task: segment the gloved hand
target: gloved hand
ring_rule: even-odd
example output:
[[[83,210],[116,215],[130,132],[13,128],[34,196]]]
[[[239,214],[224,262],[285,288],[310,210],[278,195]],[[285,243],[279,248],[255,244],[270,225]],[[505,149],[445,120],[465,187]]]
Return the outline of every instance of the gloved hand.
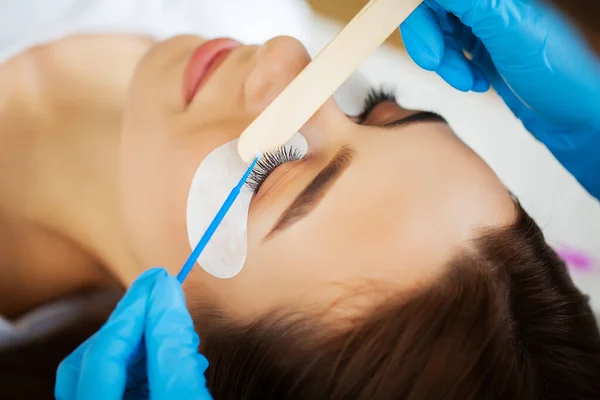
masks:
[[[203,376],[209,362],[197,351],[199,339],[186,306],[180,284],[163,269],[152,269],[141,275],[126,293],[104,326],[63,361],[58,368],[54,396],[59,400],[83,399],[88,400],[99,399],[106,400],[150,398],[155,399],[211,399]]]
[[[452,86],[463,91],[486,91],[490,83],[513,112],[536,138],[546,145],[555,156],[580,182],[595,197],[600,198],[600,63],[576,32],[553,10],[533,0],[426,0],[400,27],[406,49],[415,62],[424,69],[435,71]],[[472,60],[466,59],[463,49],[472,56]]]

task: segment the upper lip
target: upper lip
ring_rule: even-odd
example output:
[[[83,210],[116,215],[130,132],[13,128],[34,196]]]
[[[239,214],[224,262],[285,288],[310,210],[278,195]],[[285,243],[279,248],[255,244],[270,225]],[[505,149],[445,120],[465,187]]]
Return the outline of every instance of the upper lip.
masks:
[[[227,57],[232,50],[240,45],[240,43],[231,39],[214,39],[204,43],[196,49],[190,58],[184,76],[184,93],[186,105],[190,103],[199,89],[207,80],[210,76]]]

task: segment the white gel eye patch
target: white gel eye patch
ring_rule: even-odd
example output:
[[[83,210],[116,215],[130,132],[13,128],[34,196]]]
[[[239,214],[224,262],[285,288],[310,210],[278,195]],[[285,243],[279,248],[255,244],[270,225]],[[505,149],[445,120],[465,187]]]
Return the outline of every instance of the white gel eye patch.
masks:
[[[204,159],[198,168],[192,182],[187,201],[187,223],[188,237],[192,250],[199,241],[232,189],[239,181],[248,167],[241,159],[237,152],[237,139],[220,146],[214,150]],[[215,277],[224,279],[233,278],[241,271],[245,262],[247,253],[247,229],[249,208],[253,193],[248,187],[244,187],[199,257],[197,262],[204,270]],[[302,155],[307,153],[307,143],[303,136],[298,133],[285,145],[300,150]]]

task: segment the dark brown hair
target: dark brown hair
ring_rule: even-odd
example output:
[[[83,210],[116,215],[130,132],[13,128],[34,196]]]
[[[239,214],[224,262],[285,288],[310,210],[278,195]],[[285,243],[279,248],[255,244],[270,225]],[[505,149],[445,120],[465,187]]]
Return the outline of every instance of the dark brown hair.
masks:
[[[60,331],[39,340],[29,345],[6,349],[0,352],[0,398],[4,400],[36,400],[53,399],[55,376],[56,370],[60,362],[80,344],[98,330],[109,314],[110,310],[103,312],[95,310],[84,319],[78,321]]]
[[[243,325],[213,308],[200,307],[192,301],[190,307],[199,326],[203,352],[211,363],[207,373],[208,384],[215,399],[306,400],[469,399],[518,399],[571,400],[600,399],[600,334],[587,299],[573,284],[563,263],[546,243],[541,230],[519,207],[519,217],[511,227],[490,232],[474,242],[474,251],[465,253],[448,264],[445,275],[407,298],[399,295],[379,303],[349,327],[340,328],[303,315],[274,313]],[[51,398],[54,371],[59,361],[92,331],[89,326],[49,339],[33,348],[16,350],[0,356],[1,397],[9,399]]]
[[[324,327],[305,317],[293,315],[268,315],[244,327],[213,312],[198,312],[197,321],[211,321],[201,326],[202,350],[211,363],[206,377],[215,399],[311,399],[380,399],[542,399],[547,400],[600,399],[600,334],[587,299],[573,284],[563,263],[546,243],[541,231],[520,207],[519,219],[509,228],[489,233],[476,241],[474,254],[464,254],[450,263],[445,276],[409,298],[391,298],[377,305],[353,326],[346,328]]]

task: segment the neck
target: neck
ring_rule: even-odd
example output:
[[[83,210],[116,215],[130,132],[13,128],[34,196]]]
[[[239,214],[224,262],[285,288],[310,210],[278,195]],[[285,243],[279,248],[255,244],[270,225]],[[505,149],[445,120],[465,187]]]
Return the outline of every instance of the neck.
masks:
[[[0,84],[10,95],[0,101],[0,126],[9,128],[0,130],[0,164],[0,216],[4,234],[0,237],[13,248],[27,242],[31,251],[3,252],[6,256],[0,265],[0,278],[24,276],[17,284],[47,287],[48,279],[52,279],[63,289],[68,286],[74,291],[86,286],[107,282],[111,277],[126,285],[138,275],[141,269],[130,254],[123,232],[119,195],[119,150],[122,113],[128,85],[138,60],[148,47],[148,41],[139,38],[103,37],[72,37],[21,55],[3,65],[0,75],[11,78]],[[36,253],[35,266],[27,253]]]

